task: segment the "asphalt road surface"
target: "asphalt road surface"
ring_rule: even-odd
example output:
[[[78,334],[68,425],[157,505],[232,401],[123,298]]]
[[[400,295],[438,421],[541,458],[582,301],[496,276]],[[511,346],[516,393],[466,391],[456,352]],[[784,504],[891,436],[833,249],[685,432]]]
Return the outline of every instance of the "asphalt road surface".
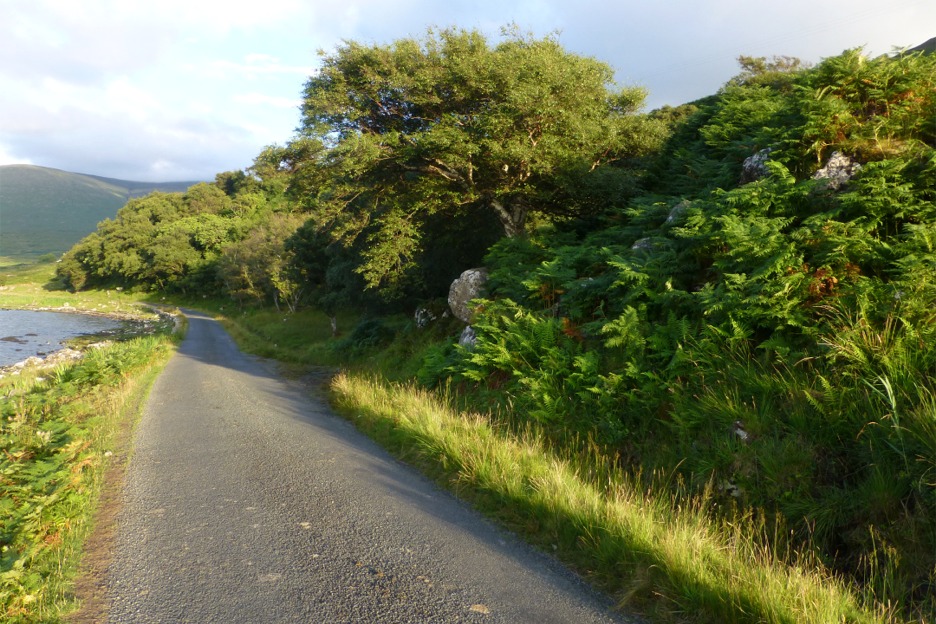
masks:
[[[107,574],[110,623],[239,623],[437,622],[576,623],[627,621],[604,600],[552,559],[525,546],[376,446],[296,383],[282,380],[270,363],[242,354],[217,322],[196,313],[189,313],[189,334],[154,386],[136,435],[125,486],[113,559]]]

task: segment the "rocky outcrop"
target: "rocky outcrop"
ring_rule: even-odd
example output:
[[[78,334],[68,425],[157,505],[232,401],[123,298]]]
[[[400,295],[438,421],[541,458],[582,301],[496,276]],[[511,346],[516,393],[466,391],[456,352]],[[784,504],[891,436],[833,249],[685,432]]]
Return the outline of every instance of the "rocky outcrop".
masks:
[[[769,174],[769,170],[766,165],[772,152],[772,148],[764,148],[743,161],[740,184],[744,184],[764,178]]]
[[[464,271],[451,285],[448,297],[448,304],[454,316],[466,323],[470,323],[475,311],[474,307],[469,305],[470,301],[479,297],[489,274],[485,268],[474,268]]]
[[[837,191],[844,187],[861,168],[861,164],[839,151],[834,151],[825,166],[815,172],[812,177],[815,180],[823,180],[821,187],[828,190]]]

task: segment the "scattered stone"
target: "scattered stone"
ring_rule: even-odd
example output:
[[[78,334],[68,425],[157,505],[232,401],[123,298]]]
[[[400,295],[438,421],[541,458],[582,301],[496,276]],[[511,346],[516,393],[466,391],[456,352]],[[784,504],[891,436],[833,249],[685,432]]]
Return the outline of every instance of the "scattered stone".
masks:
[[[421,330],[437,320],[447,318],[450,313],[448,303],[446,299],[439,298],[434,300],[424,303],[417,308],[414,314],[414,321]]]
[[[44,357],[34,356],[29,357],[24,360],[5,367],[0,367],[0,378],[9,375],[18,375],[25,369],[45,370],[64,363],[76,361],[83,357],[83,352],[69,348],[65,348],[54,352]],[[111,343],[96,343],[95,347],[99,348]]]
[[[433,321],[437,320],[437,316],[427,307],[419,307],[414,314],[414,320],[418,329],[422,329],[428,326]]]
[[[640,238],[632,245],[631,250],[638,251],[651,251],[654,246],[653,241],[649,238]]]
[[[734,498],[740,498],[743,494],[743,490],[739,486],[734,483],[730,481],[722,481],[718,486],[718,490],[722,493],[730,496]]]
[[[840,151],[834,151],[825,166],[818,170],[813,174],[812,179],[825,181],[820,187],[826,190],[837,191],[846,185],[861,169],[862,165]]]
[[[477,343],[477,335],[474,329],[469,324],[463,330],[459,338],[459,345],[470,350],[474,349]]]
[[[756,181],[765,177],[769,174],[769,170],[766,165],[772,152],[772,148],[765,148],[750,156],[743,161],[741,178],[739,184],[745,184]]]
[[[683,219],[686,213],[691,206],[691,201],[687,200],[683,200],[674,206],[670,211],[665,222],[665,225],[672,225]]]
[[[474,306],[469,306],[470,301],[479,297],[488,277],[487,268],[475,268],[464,271],[451,285],[448,297],[448,304],[454,316],[466,323],[471,323],[475,312]]]

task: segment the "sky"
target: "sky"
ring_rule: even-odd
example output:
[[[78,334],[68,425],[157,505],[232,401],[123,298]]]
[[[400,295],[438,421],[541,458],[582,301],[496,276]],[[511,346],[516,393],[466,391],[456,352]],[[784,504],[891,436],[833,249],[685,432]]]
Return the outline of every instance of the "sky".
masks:
[[[345,41],[382,45],[406,37],[423,37],[429,27],[478,29],[495,42],[506,24],[538,36],[555,34],[567,51],[605,61],[615,70],[617,83],[648,88],[647,109],[684,103],[713,93],[738,72],[737,56],[789,55],[814,63],[860,45],[872,56],[919,44],[936,36],[936,0],[785,0],[766,2],[751,0],[331,0],[0,0],[0,164],[30,164],[127,180],[150,181],[213,180],[216,173],[247,168],[265,146],[287,143],[300,125],[301,88],[319,64],[319,50],[330,54]]]

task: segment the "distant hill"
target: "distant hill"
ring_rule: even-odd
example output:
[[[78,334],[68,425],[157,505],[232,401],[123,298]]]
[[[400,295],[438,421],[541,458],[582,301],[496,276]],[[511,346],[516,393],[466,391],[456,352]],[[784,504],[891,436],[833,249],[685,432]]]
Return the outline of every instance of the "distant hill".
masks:
[[[174,192],[184,191],[196,181],[156,183],[128,181],[67,172],[55,169],[28,165],[0,165],[0,259],[15,260],[31,260],[48,253],[61,254],[83,237],[95,230],[98,223],[106,218],[113,218],[118,210],[131,198],[144,195],[153,191]]]
[[[921,44],[920,45],[910,49],[909,52],[915,52],[920,51],[930,53],[936,53],[936,37],[934,37]]]

